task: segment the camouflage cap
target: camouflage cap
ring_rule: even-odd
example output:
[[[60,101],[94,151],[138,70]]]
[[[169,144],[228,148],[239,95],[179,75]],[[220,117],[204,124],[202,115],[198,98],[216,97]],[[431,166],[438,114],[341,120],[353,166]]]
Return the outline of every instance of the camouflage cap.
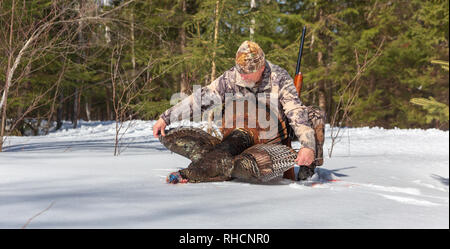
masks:
[[[246,74],[255,72],[262,68],[265,63],[265,56],[263,51],[256,42],[248,41],[244,41],[240,46],[236,54],[236,58],[235,60],[236,64],[236,68],[239,73]]]

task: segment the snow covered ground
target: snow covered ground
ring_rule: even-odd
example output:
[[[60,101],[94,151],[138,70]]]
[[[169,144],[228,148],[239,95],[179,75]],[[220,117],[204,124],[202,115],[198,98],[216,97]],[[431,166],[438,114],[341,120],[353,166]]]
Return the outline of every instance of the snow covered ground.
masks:
[[[135,121],[125,136],[121,156],[113,157],[114,122],[81,122],[77,129],[68,128],[45,136],[29,137],[7,137],[5,153],[0,153],[0,228],[20,228],[28,222],[27,228],[449,228],[449,132],[434,130],[413,130],[369,128],[344,129],[342,139],[335,147],[332,158],[325,157],[325,164],[318,169],[311,180],[304,182],[293,182],[283,179],[263,185],[258,185],[232,181],[228,182],[168,185],[164,181],[168,173],[187,166],[190,161],[167,150],[151,134],[153,121]],[[329,129],[326,130],[325,154],[330,146]]]

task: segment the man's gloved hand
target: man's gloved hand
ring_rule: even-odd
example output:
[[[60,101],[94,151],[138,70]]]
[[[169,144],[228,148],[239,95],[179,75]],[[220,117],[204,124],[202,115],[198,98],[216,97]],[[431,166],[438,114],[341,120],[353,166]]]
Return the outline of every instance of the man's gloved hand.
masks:
[[[172,184],[183,183],[187,183],[188,181],[188,180],[183,178],[179,172],[171,172],[166,179],[166,182]]]
[[[296,159],[294,160],[298,165],[309,166],[314,162],[314,152],[313,150],[309,148],[304,147],[299,150],[299,151]]]

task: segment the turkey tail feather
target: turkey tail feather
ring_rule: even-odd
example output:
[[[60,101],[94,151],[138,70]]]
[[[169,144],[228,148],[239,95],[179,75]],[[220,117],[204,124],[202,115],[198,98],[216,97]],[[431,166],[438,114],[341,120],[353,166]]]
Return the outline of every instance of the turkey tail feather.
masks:
[[[278,177],[282,176],[285,171],[294,166],[294,161],[296,157],[296,153],[290,148],[284,145],[278,144],[257,144],[247,149],[239,155],[234,158],[234,166],[231,177],[246,181],[257,182],[266,182]]]

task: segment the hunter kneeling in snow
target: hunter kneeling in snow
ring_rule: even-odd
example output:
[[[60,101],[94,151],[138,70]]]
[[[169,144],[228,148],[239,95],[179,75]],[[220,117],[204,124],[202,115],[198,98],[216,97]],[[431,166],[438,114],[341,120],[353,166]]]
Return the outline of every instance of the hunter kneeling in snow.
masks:
[[[266,60],[264,53],[257,43],[245,40],[239,48],[236,54],[235,66],[225,72],[208,86],[202,88],[163,113],[153,127],[153,133],[169,150],[189,158],[192,162],[188,168],[170,174],[166,180],[170,183],[221,181],[235,179],[252,182],[265,182],[280,176],[295,180],[293,168],[296,162],[300,167],[297,179],[304,180],[313,175],[316,166],[322,165],[322,149],[324,138],[324,114],[316,108],[304,106],[300,100],[292,79],[286,70]],[[222,141],[198,128],[175,128],[166,133],[165,128],[172,122],[181,120],[180,116],[191,118],[208,110],[216,103],[220,104],[221,131],[223,135]],[[302,145],[297,153],[291,147],[291,141],[296,136]]]

